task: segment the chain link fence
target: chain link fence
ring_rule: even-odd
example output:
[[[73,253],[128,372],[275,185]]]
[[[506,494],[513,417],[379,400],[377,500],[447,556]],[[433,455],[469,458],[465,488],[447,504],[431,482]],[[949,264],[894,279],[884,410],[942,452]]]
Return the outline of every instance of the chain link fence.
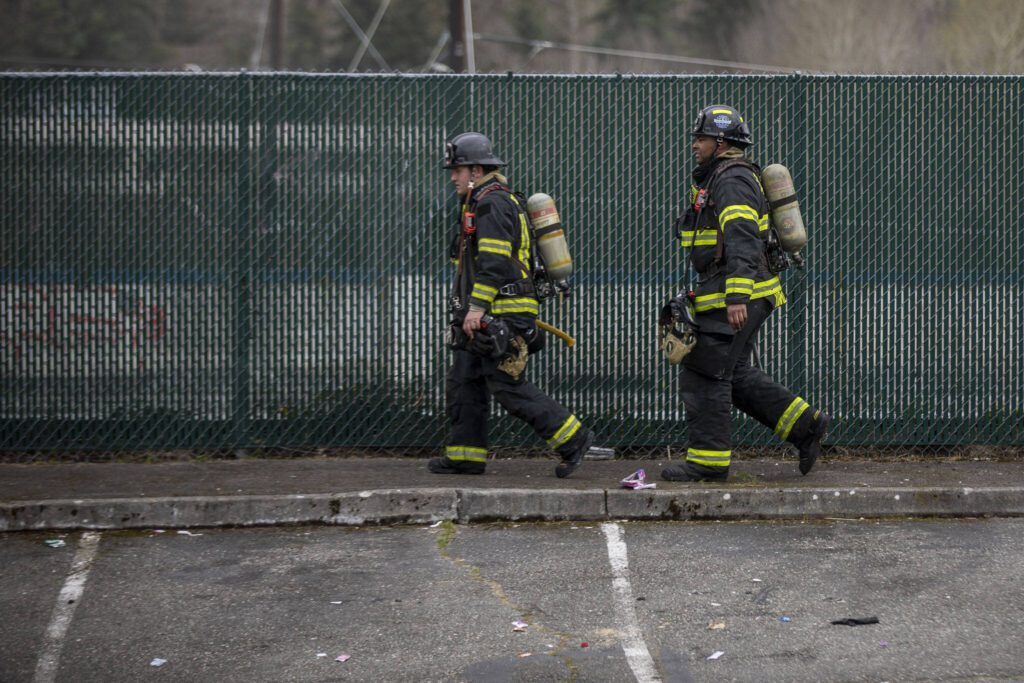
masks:
[[[624,449],[686,444],[677,374],[657,355],[655,321],[659,306],[688,280],[671,225],[681,211],[692,168],[688,130],[699,107],[716,101],[737,106],[754,129],[754,161],[785,163],[793,172],[810,236],[806,269],[783,274],[789,303],[772,317],[760,339],[760,360],[769,372],[836,418],[829,441],[838,445],[931,450],[964,445],[1024,445],[1024,156],[1024,77],[661,76],[377,76],[244,74],[0,75],[0,194],[0,450],[429,447],[443,444],[446,300],[452,274],[446,251],[457,207],[441,158],[445,137],[471,129],[490,135],[516,189],[549,192],[558,202],[576,262],[573,297],[544,305],[542,318],[579,338],[573,350],[556,343],[530,363],[529,376],[598,432],[601,442]],[[491,441],[504,448],[540,445],[525,426],[495,410]],[[772,444],[769,431],[738,413],[734,422],[737,447]]]

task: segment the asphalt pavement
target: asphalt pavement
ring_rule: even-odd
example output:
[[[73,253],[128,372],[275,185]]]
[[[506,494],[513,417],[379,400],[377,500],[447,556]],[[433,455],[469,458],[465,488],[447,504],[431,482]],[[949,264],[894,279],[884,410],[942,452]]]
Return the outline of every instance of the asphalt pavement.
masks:
[[[1019,628],[1024,592],[1019,569],[1024,561],[1024,519],[904,519],[851,521],[511,523],[346,527],[322,525],[228,529],[0,533],[0,682],[85,683],[184,681],[307,683],[354,681],[485,683],[539,682],[636,683],[750,682],[829,683],[970,683],[1024,680],[1024,632]],[[840,623],[850,618],[869,622],[853,627]]]
[[[808,476],[800,476],[795,458],[734,460],[728,483],[699,484],[662,481],[658,475],[668,461],[622,459],[585,461],[569,479],[554,477],[555,458],[493,459],[484,475],[435,475],[426,470],[426,458],[317,458],[200,460],[154,463],[0,463],[0,530],[175,528],[309,524],[347,525],[420,524],[449,520],[461,523],[497,521],[844,519],[899,517],[1024,517],[1024,460],[821,460]],[[637,490],[625,489],[620,481],[642,469],[655,487]]]

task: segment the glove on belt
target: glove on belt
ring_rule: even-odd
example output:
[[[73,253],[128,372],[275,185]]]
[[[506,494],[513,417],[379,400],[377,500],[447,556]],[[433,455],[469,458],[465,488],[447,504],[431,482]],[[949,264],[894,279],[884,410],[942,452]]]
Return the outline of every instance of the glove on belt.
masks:
[[[686,355],[690,353],[697,344],[696,332],[697,326],[695,321],[691,302],[686,294],[679,294],[662,307],[659,317],[660,334],[659,339],[659,348],[669,364],[676,365],[682,362]]]
[[[445,335],[445,343],[448,348],[452,350],[466,350],[469,342],[469,338],[462,329],[462,324],[457,320],[450,321],[450,323]]]

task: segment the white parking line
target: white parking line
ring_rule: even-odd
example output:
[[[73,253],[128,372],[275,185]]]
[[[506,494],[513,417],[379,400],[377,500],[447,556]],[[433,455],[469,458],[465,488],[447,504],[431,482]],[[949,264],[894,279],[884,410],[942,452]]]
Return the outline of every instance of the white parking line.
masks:
[[[613,574],[613,590],[615,601],[615,615],[618,628],[621,634],[621,643],[628,663],[638,683],[659,683],[661,679],[644,641],[634,607],[635,603],[629,579],[627,549],[624,541],[621,527],[614,523],[603,523],[601,527],[607,539],[608,554]]]
[[[99,532],[83,532],[71,566],[71,570],[57,598],[57,602],[44,636],[44,640],[33,679],[34,683],[51,683],[55,680],[59,665],[59,661],[65,638],[74,613],[84,589],[87,577],[97,550],[100,537]]]

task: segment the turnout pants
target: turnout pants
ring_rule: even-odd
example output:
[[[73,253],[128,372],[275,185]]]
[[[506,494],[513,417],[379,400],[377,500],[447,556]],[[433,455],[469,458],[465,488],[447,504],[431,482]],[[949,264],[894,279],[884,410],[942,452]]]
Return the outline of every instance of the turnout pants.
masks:
[[[748,306],[748,323],[736,336],[699,333],[697,346],[684,360],[681,381],[689,439],[686,461],[695,471],[710,474],[727,472],[731,459],[731,409],[733,405],[772,430],[782,440],[797,442],[811,430],[814,411],[806,401],[775,381],[761,369],[753,366],[750,361],[757,332],[771,311],[771,305],[761,299]]]
[[[563,458],[572,454],[583,441],[587,431],[575,416],[525,379],[525,371],[516,380],[496,367],[498,362],[464,350],[454,350],[454,359],[446,379],[446,396],[447,412],[450,426],[445,456],[452,461],[485,462],[487,451],[487,423],[491,395],[513,416],[525,422]]]

